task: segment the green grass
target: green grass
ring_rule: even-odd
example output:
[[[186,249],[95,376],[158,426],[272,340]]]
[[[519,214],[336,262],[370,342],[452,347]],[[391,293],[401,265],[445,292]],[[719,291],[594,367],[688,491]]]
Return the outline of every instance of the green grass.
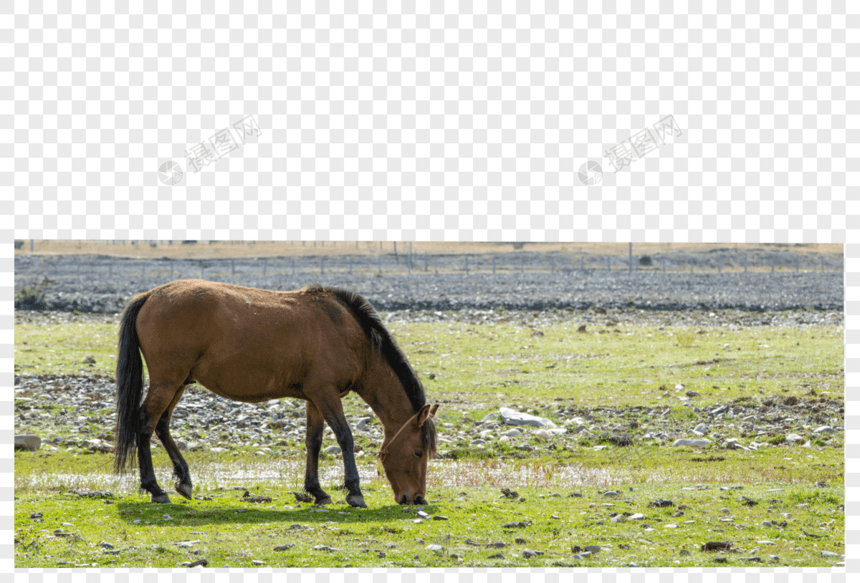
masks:
[[[572,321],[536,329],[511,323],[488,325],[457,323],[398,323],[390,326],[425,385],[429,397],[451,401],[495,403],[504,400],[531,405],[562,399],[586,406],[629,406],[647,403],[676,405],[678,401],[661,397],[667,390],[674,397],[676,384],[700,394],[693,402],[704,406],[757,394],[803,395],[811,389],[830,392],[832,399],[843,393],[843,328],[813,325],[802,328],[747,327],[732,330],[717,328],[696,332],[690,346],[678,339],[691,335],[688,328],[645,326],[589,326],[587,333],[576,333],[580,321]],[[59,325],[21,324],[15,326],[15,371],[37,374],[114,374],[118,325],[84,322]],[[94,357],[94,365],[83,363],[87,356]]]
[[[173,493],[171,505],[153,505],[137,491],[136,471],[121,479],[110,472],[112,457],[74,447],[15,453],[15,559],[17,567],[96,564],[101,567],[169,567],[203,558],[212,566],[252,567],[255,559],[267,566],[357,567],[594,566],[745,566],[741,559],[756,551],[766,565],[825,566],[838,560],[821,557],[820,550],[844,553],[844,434],[811,438],[811,447],[789,446],[781,429],[758,437],[759,451],[673,448],[640,439],[646,423],[631,406],[669,407],[668,423],[686,427],[701,418],[682,399],[696,406],[789,397],[843,399],[843,330],[841,326],[703,328],[589,323],[585,333],[576,332],[582,322],[572,319],[554,324],[395,323],[390,326],[425,385],[430,401],[442,401],[440,434],[447,457],[430,465],[426,512],[450,519],[413,524],[415,510],[394,505],[389,484],[379,477],[362,483],[369,509],[360,511],[337,504],[320,513],[310,505],[296,503],[290,492],[302,489],[304,440],[284,439],[278,433],[252,438],[273,451],[261,456],[247,443],[217,454],[201,448],[186,453],[197,493],[212,499],[186,502]],[[80,319],[64,324],[16,324],[15,365],[17,374],[113,375],[117,326]],[[603,418],[599,425],[616,425],[634,439],[635,446],[618,447],[603,434],[546,442],[528,433],[514,441],[490,440],[482,450],[455,436],[501,406],[523,407],[559,422],[558,407],[622,410],[623,415]],[[110,438],[109,429],[96,422],[69,436],[47,419],[35,424],[44,437]],[[367,453],[358,464],[372,475],[377,441],[356,433],[355,443]],[[161,486],[171,486],[170,463],[162,447],[152,450]],[[704,542],[731,540],[740,553],[703,553],[697,549]],[[70,489],[111,490],[113,503],[75,496]],[[602,545],[606,549],[584,560],[575,559],[570,546]],[[341,459],[322,456],[321,472],[342,477]],[[363,412],[363,403],[352,394],[343,401],[348,418]],[[244,490],[274,498],[270,504],[250,504],[239,499]],[[645,520],[612,522],[611,512],[644,513]],[[499,498],[502,486],[518,490],[525,502]],[[71,405],[56,405],[42,411],[77,416]],[[649,500],[673,499],[674,508],[648,508]],[[532,526],[511,530],[502,523],[530,519]],[[15,405],[39,412],[39,399]],[[524,548],[545,552],[534,559],[522,557]],[[343,492],[325,483],[334,500],[343,500]],[[118,555],[105,554],[102,541],[113,544]],[[618,490],[619,498],[605,498],[602,489]],[[508,544],[501,550],[484,546],[497,540]],[[319,544],[343,550],[332,552],[313,550]],[[174,424],[174,436],[184,438],[182,424]],[[60,527],[79,537],[54,535]],[[425,550],[430,543],[443,546],[442,552]],[[200,540],[184,549],[178,542]],[[682,503],[684,516],[672,517]],[[41,511],[43,523],[29,517]],[[746,506],[741,495],[758,503]],[[719,489],[740,484],[744,490]],[[284,552],[273,548],[292,543]],[[713,562],[721,554],[728,563]]]
[[[364,487],[369,508],[361,510],[335,504],[320,512],[314,505],[297,503],[287,487],[267,482],[246,484],[252,494],[272,497],[271,503],[254,504],[241,500],[245,486],[203,492],[210,499],[156,506],[135,493],[112,499],[84,498],[68,492],[20,498],[16,501],[16,568],[95,564],[100,567],[170,567],[205,558],[210,567],[253,567],[256,559],[266,566],[319,567],[596,566],[714,566],[714,557],[726,554],[700,552],[699,546],[710,541],[731,541],[738,552],[727,554],[729,566],[745,565],[741,557],[760,556],[765,564],[789,566],[831,566],[835,560],[820,557],[821,549],[843,554],[841,494],[831,487],[788,486],[776,492],[773,484],[745,486],[743,490],[695,489],[695,484],[645,485],[619,489],[620,496],[609,498],[599,488],[518,488],[519,499],[503,498],[496,487],[434,487],[426,513],[449,518],[415,523],[417,509],[395,506],[384,483],[376,479]],[[583,560],[573,558],[572,546],[600,545],[605,550]],[[644,514],[644,519],[612,521],[611,514]],[[651,508],[648,503],[659,498],[673,500],[674,507]],[[545,553],[532,559],[522,556],[525,548]],[[531,525],[511,529],[503,524],[530,520]],[[119,554],[106,554],[102,542],[110,543]],[[43,514],[41,523],[29,517],[34,511]],[[77,536],[54,536],[55,528]],[[755,506],[745,506],[742,495],[756,502]],[[507,543],[502,549],[486,546],[495,542]],[[432,543],[443,547],[442,551],[426,550]],[[198,541],[185,548],[178,546],[182,541]],[[284,551],[275,551],[278,545],[294,545]],[[340,550],[315,550],[320,545]],[[766,519],[776,526],[761,526]]]

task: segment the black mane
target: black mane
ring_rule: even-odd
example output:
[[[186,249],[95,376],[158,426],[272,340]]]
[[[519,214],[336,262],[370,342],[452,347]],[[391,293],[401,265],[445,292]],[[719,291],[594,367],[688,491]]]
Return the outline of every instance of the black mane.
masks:
[[[308,291],[325,291],[331,293],[355,315],[361,327],[375,350],[379,350],[400,381],[403,388],[413,408],[413,412],[418,413],[427,403],[423,385],[409,363],[405,355],[385,326],[378,313],[370,303],[360,295],[352,291],[336,288],[323,288],[317,285],[308,286]],[[435,452],[436,446],[436,435],[435,426],[432,420],[428,419],[424,424],[424,443]]]

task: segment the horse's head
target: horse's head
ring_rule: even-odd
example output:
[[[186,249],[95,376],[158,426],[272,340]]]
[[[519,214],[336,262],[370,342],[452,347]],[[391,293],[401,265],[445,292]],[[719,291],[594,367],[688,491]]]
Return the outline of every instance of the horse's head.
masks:
[[[394,492],[395,500],[400,504],[425,504],[426,480],[428,459],[436,455],[436,431],[433,419],[438,408],[438,404],[432,406],[426,405],[401,428],[390,440],[386,439],[380,452],[380,456],[385,472]]]

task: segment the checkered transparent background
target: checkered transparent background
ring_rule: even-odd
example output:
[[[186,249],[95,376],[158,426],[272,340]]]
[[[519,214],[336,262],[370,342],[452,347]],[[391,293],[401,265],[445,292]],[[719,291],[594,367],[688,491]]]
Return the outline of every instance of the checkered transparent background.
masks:
[[[567,2],[471,3],[290,2],[286,8],[264,1],[127,3],[119,10],[100,2],[6,1],[0,3],[0,194],[2,241],[0,313],[4,459],[0,567],[12,567],[12,239],[217,239],[814,242],[855,243],[846,247],[846,331],[859,329],[857,225],[860,51],[858,6],[850,2]],[[249,115],[255,118],[263,134],[171,187],[158,181],[158,166],[172,160],[189,172],[185,152]],[[847,569],[858,571],[860,476],[857,465],[858,398],[847,390]],[[615,173],[606,152],[671,114],[683,133]],[[575,173],[587,160],[599,161],[605,173],[597,186],[582,186]],[[858,385],[858,342],[846,345],[846,387]],[[785,570],[761,569],[763,579],[785,580]],[[487,572],[476,568],[460,577],[481,581]],[[359,574],[332,575],[328,579],[357,581]],[[81,576],[45,574],[64,582]],[[704,579],[728,579],[706,569]],[[605,578],[646,580],[620,573]],[[522,577],[509,570],[502,579]]]

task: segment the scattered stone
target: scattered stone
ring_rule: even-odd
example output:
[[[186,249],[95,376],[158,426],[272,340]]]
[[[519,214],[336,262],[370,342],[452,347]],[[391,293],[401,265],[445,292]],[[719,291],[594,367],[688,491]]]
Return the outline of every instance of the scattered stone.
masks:
[[[630,515],[627,520],[640,520],[644,519],[644,515],[641,513],[637,513]]]
[[[822,552],[821,550],[821,557],[826,558],[830,558],[837,557],[841,556],[837,553],[823,550]]]
[[[816,428],[813,432],[813,433],[820,434],[826,434],[828,435],[836,433],[836,430],[828,426],[823,426]]]
[[[434,515],[433,518],[433,520],[441,521],[445,521],[449,520],[448,517],[441,515]]]
[[[503,559],[505,558],[504,554],[500,553],[497,553],[488,557],[490,559]]]
[[[673,447],[681,446],[700,447],[706,447],[710,445],[712,441],[702,438],[704,439],[678,439],[673,443]]]
[[[524,528],[532,525],[532,521],[517,521],[515,522],[509,522],[502,525],[503,528]]]
[[[539,556],[545,554],[541,551],[539,551],[528,549],[524,549],[523,552],[523,556],[526,558],[532,558],[536,556]]]
[[[317,545],[313,547],[313,550],[328,552],[340,552],[343,550],[341,549],[335,548],[324,545]]]
[[[208,566],[208,560],[204,559],[201,559],[196,561],[188,563],[186,566],[189,568],[191,568],[200,566],[204,567]]]
[[[648,503],[648,507],[670,507],[675,505],[672,500],[659,499]]]
[[[526,544],[526,540],[523,538],[518,537],[518,538],[515,539],[515,543],[518,544]]]
[[[803,441],[803,439],[800,435],[793,433],[788,433],[785,438],[787,442],[789,442],[793,444],[798,442]]]
[[[444,550],[442,546],[437,544],[431,544],[424,548],[427,550],[434,551],[439,552],[437,551],[442,551]]]
[[[342,450],[341,449],[338,445],[333,445],[326,448],[325,453],[329,455],[336,455],[340,454]]]
[[[297,502],[301,502],[308,503],[313,502],[313,499],[311,495],[306,493],[300,492],[293,492]]]
[[[501,491],[505,498],[514,499],[518,498],[519,496],[518,492],[507,488],[502,488]]]
[[[707,542],[700,547],[701,552],[722,551],[729,551],[732,547],[732,542]]]
[[[524,413],[518,412],[508,408],[502,407],[499,411],[503,423],[510,425],[525,425],[537,427],[546,427],[555,428],[556,426],[553,422],[547,419]]]
[[[741,561],[748,562],[758,562],[758,563],[762,562],[762,561],[761,557],[757,556],[753,556],[753,557],[740,558]]]
[[[39,436],[30,434],[24,434],[20,435],[16,435],[14,441],[14,450],[22,450],[35,451],[41,448],[41,439]]]

